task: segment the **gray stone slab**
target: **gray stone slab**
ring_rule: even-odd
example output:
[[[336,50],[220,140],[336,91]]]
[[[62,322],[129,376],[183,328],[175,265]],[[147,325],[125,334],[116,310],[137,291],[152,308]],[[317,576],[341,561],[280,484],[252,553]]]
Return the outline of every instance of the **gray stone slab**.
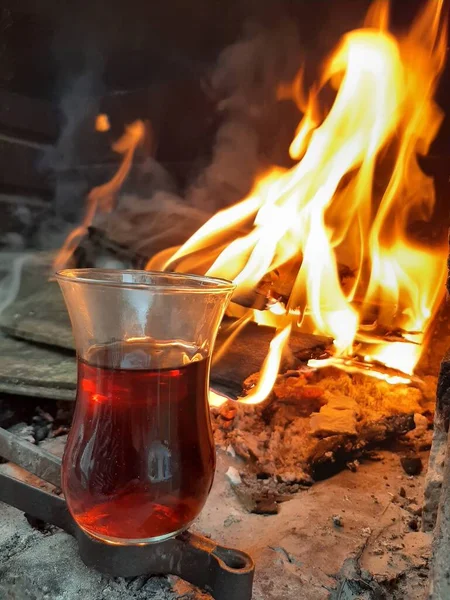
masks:
[[[55,281],[44,281],[42,287],[28,295],[24,295],[16,300],[5,309],[0,317],[0,326],[2,330],[15,337],[72,350],[74,349],[74,345],[70,322],[63,298],[58,285]]]
[[[12,338],[2,334],[0,338],[0,392],[36,397],[49,398],[59,400],[74,400],[76,387],[76,364],[74,356],[53,348],[41,346]]]
[[[448,600],[450,597],[450,564],[448,558],[450,545],[450,455],[448,443],[445,464],[443,471],[440,493],[440,499],[439,506],[433,538],[433,545],[432,560],[430,576],[430,592],[429,596],[430,600]]]
[[[45,287],[53,271],[52,264],[55,254],[51,252],[29,252],[25,251],[19,252],[2,251],[0,254],[0,317],[7,314],[13,307],[14,303],[27,298],[31,295]]]
[[[423,517],[423,527],[424,531],[432,531],[435,526],[439,504],[441,500],[441,489],[444,478],[444,472],[447,453],[448,436],[450,416],[450,351],[448,351],[442,360],[438,383],[436,398],[436,406],[434,418],[434,426],[433,439],[426,478],[424,494]]]

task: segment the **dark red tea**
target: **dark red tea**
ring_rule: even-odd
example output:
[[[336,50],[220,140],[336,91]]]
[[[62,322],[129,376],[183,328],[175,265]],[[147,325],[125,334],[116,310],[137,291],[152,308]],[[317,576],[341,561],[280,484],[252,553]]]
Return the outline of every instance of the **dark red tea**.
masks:
[[[183,529],[198,515],[206,500],[212,484],[215,465],[215,455],[207,399],[208,359],[197,354],[192,362],[192,349],[170,346],[149,347],[141,344],[127,343],[100,347],[90,354],[89,363],[79,360],[77,407],[64,459],[63,486],[70,510],[80,526],[92,535],[111,541],[144,541],[167,536]],[[175,359],[181,363],[183,355],[187,364],[175,367],[171,364]]]

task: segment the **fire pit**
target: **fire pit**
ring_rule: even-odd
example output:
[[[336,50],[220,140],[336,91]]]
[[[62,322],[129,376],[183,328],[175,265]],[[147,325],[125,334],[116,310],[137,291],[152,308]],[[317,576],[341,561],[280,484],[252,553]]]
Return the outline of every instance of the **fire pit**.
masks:
[[[157,99],[171,97],[169,88],[103,97],[86,94],[81,116],[64,128],[54,151],[49,145],[56,133],[26,142],[33,152],[45,152],[57,175],[56,202],[39,226],[21,230],[20,240],[33,240],[32,252],[16,247],[0,254],[0,347],[0,457],[0,501],[0,597],[21,598],[28,588],[36,589],[37,598],[61,600],[85,593],[90,597],[182,599],[211,597],[236,600],[249,597],[255,560],[254,599],[305,598],[405,598],[424,600],[430,590],[436,600],[448,598],[446,561],[450,537],[446,508],[450,478],[446,464],[448,421],[448,376],[445,358],[439,379],[439,363],[450,345],[450,316],[444,302],[448,245],[448,163],[434,154],[443,114],[437,101],[445,65],[447,30],[442,2],[424,1],[399,27],[395,2],[391,21],[387,2],[374,1],[361,24],[338,39],[314,75],[301,55],[295,8],[282,21],[265,19],[222,53],[212,77],[188,96],[199,111],[199,153],[194,162],[168,158],[169,135],[182,139],[183,130],[174,136],[173,112],[156,112]],[[68,515],[59,486],[59,465],[72,419],[76,385],[75,351],[68,317],[53,274],[65,266],[168,271],[231,279],[237,287],[221,326],[212,360],[209,404],[218,462],[215,482],[207,505],[187,535],[123,555],[87,542]],[[68,209],[60,194],[62,189],[73,189],[81,207],[80,190],[87,190],[83,211]],[[28,185],[52,194],[48,182],[34,176]],[[72,162],[78,145],[85,162]],[[67,594],[60,581],[67,577]]]

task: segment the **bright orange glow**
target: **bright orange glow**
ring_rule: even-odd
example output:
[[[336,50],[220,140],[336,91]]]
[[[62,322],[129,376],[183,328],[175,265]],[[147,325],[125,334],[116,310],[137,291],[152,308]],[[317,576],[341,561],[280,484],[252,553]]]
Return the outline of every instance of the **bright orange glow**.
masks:
[[[445,59],[447,32],[442,18],[443,0],[429,0],[406,34],[395,38],[389,31],[389,4],[384,0],[374,2],[361,29],[346,34],[324,66],[322,78],[307,96],[302,93],[302,71],[291,86],[279,89],[279,97],[291,97],[303,113],[289,152],[297,164],[289,170],[274,168],[257,181],[251,194],[239,203],[215,215],[180,248],[155,257],[147,267],[200,273],[232,279],[236,284],[235,300],[250,294],[268,282],[273,309],[260,312],[258,321],[278,327],[258,385],[244,401],[257,404],[267,396],[276,378],[283,349],[292,328],[333,337],[336,357],[349,370],[348,359],[355,355],[355,340],[359,342],[365,359],[380,362],[411,376],[422,351],[430,323],[444,294],[447,246],[424,247],[407,232],[412,218],[429,219],[435,203],[433,181],[421,171],[416,157],[426,154],[443,118],[433,98]],[[287,274],[294,264],[296,269],[288,294],[279,294],[273,282],[273,273]],[[403,331],[403,341],[396,343],[383,341],[382,336],[369,334],[370,325],[384,331]],[[320,92],[325,88],[335,91],[334,102],[327,113],[320,105]],[[244,309],[232,304],[231,313],[242,318]],[[344,285],[341,274],[342,265],[351,273]]]
[[[110,130],[110,123],[109,118],[107,114],[102,113],[97,115],[96,120],[95,127],[96,131],[101,132],[106,132]]]
[[[131,167],[135,150],[138,145],[144,139],[145,131],[144,125],[141,121],[137,121],[127,127],[124,134],[113,146],[113,150],[124,156],[120,167],[112,179],[107,183],[92,189],[87,198],[86,203],[86,210],[81,224],[70,233],[56,257],[53,264],[54,271],[57,271],[65,267],[82,239],[86,234],[88,229],[92,224],[97,213],[100,212],[107,213],[113,210],[117,194],[124,181],[128,174]]]

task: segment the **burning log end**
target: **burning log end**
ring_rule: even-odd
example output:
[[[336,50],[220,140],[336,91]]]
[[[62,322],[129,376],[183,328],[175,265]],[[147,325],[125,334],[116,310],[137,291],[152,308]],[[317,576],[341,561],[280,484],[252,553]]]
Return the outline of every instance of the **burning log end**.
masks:
[[[275,302],[281,302],[286,305],[291,294],[293,285],[301,265],[301,261],[297,256],[293,260],[289,261],[281,267],[267,274],[259,283],[256,289],[247,293],[235,294],[232,301],[237,304],[244,307],[262,311],[270,309]],[[355,277],[354,271],[345,265],[338,265],[340,278],[342,283],[346,279],[351,279]]]
[[[232,299],[232,302],[241,306],[245,308],[249,308],[261,311],[267,310],[270,306],[268,296],[259,290],[255,290],[247,293],[235,294]]]

